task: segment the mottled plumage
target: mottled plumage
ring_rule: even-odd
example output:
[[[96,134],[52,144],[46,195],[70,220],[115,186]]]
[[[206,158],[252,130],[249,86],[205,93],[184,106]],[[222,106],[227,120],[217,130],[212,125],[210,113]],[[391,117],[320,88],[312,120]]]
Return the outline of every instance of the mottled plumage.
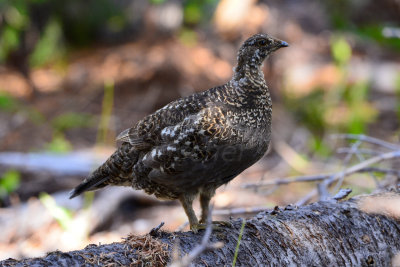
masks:
[[[182,204],[189,219],[191,229],[196,230],[198,222],[192,207],[192,200],[199,194],[202,210],[201,222],[206,222],[209,202],[218,187],[228,182],[261,158],[267,150],[270,140],[272,103],[261,67],[264,59],[272,52],[282,47],[288,46],[286,42],[274,38],[265,34],[257,34],[245,41],[238,52],[238,62],[231,80],[226,84],[174,101],[138,122],[133,127],[122,132],[116,139],[123,143],[113,155],[78,186],[71,194],[71,198],[85,191],[98,189],[108,185],[131,186],[135,189],[142,189],[147,193],[162,199],[179,199]]]

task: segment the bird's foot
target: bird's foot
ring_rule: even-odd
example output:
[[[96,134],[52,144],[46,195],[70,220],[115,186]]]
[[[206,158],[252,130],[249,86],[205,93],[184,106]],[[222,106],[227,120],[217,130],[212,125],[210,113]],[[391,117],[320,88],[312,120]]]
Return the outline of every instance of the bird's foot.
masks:
[[[222,231],[223,229],[223,227],[227,227],[231,228],[232,226],[232,224],[230,222],[226,221],[212,221],[212,229],[218,231]],[[193,225],[190,227],[193,232],[197,234],[198,230],[204,230],[207,228],[207,224],[200,221],[200,223]]]

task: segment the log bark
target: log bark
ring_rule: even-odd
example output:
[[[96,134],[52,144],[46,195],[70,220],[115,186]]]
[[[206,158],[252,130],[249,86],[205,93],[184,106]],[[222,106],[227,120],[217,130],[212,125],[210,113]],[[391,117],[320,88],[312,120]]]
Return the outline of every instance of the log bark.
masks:
[[[391,266],[394,258],[400,251],[400,193],[388,192],[390,193],[362,196],[341,202],[333,201],[320,202],[301,207],[288,206],[284,208],[276,208],[271,211],[264,211],[246,221],[237,259],[236,266]],[[196,234],[192,232],[166,232],[160,231],[155,234],[142,236],[129,236],[122,242],[103,245],[89,245],[85,249],[69,252],[55,251],[41,258],[26,259],[19,261],[11,259],[0,262],[0,266],[166,266],[171,260],[171,252],[179,239],[179,250],[181,255],[188,253],[201,241],[204,230]],[[232,227],[224,226],[212,233],[210,242],[216,242],[220,241],[225,244],[222,248],[203,253],[193,262],[193,266],[231,266],[239,234],[243,219],[231,220]]]

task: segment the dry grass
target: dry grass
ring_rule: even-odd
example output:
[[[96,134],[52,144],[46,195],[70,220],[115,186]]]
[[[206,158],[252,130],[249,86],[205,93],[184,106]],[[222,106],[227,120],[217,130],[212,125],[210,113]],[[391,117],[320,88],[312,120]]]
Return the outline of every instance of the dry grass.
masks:
[[[159,241],[148,234],[147,235],[137,236],[130,234],[125,240],[126,247],[126,251],[131,251],[137,255],[136,261],[132,262],[131,266],[143,266],[162,267],[166,265],[170,257],[168,245]]]

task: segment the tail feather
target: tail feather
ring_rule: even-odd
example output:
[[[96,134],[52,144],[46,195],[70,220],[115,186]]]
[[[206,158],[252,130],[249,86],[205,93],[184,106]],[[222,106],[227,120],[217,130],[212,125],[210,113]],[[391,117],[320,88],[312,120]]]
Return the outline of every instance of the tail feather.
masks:
[[[128,178],[122,178],[127,177],[127,173],[129,173],[132,167],[137,161],[137,153],[129,143],[124,143],[118,150],[114,152],[106,162],[99,167],[88,177],[70,193],[70,199],[75,197],[81,194],[86,191],[96,190],[111,184],[119,185],[126,184]]]
[[[86,181],[77,186],[77,187],[70,192],[70,196],[69,198],[71,199],[83,193],[84,192],[93,190],[98,189],[107,185],[102,183],[109,179],[109,176],[105,176],[107,177],[103,177],[100,179],[90,179],[90,178]],[[104,185],[102,186],[98,186],[102,184]]]

